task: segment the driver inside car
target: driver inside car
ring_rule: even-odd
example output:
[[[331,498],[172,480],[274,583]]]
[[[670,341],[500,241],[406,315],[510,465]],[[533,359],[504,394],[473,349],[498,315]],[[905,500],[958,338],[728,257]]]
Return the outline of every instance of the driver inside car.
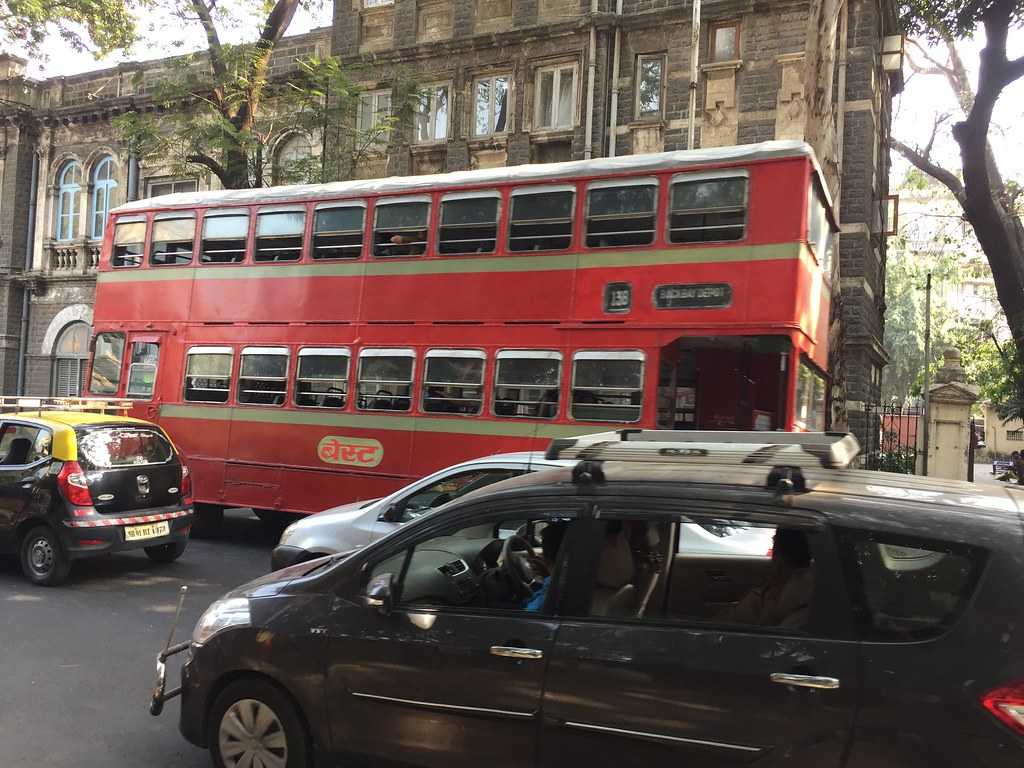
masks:
[[[542,561],[547,573],[540,585],[533,594],[525,599],[522,606],[526,611],[537,612],[541,610],[546,600],[548,594],[551,578],[562,542],[567,530],[567,524],[563,522],[553,522],[545,527],[541,535]]]

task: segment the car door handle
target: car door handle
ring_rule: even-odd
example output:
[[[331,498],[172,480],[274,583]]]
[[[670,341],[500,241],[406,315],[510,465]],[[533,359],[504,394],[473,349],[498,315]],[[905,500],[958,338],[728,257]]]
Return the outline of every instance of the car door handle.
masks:
[[[816,689],[834,690],[840,688],[840,680],[832,677],[816,676],[796,674],[778,673],[771,673],[770,678],[771,682],[787,685]]]
[[[489,649],[492,656],[504,657],[517,659],[536,660],[543,658],[543,651],[538,649],[504,646],[493,646]]]

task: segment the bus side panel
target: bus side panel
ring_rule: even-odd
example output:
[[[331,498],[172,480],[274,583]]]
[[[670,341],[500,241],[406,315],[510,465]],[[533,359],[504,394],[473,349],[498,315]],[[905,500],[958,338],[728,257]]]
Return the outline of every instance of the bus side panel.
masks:
[[[225,458],[228,454],[229,422],[221,419],[205,418],[184,418],[162,415],[159,420],[162,427],[167,432],[183,454],[192,473],[195,500],[200,503],[222,504],[224,500],[224,476]],[[214,416],[228,416],[230,412],[226,409],[210,408]]]
[[[94,312],[94,324],[137,321],[152,322],[184,322],[190,318],[193,287],[196,283],[192,279],[192,269],[171,268],[165,273],[158,273],[155,268],[141,272],[129,273],[101,273],[98,279]],[[174,275],[181,279],[171,279],[112,280],[108,275],[118,277],[129,274],[147,278],[154,274]]]
[[[366,278],[361,320],[369,322],[392,321],[529,320],[551,320],[570,317],[573,293],[573,272],[569,270],[518,272],[470,272],[458,274],[436,274],[379,276]]]
[[[405,478],[386,477],[372,474],[373,470],[366,472],[350,471],[343,468],[304,468],[290,467],[283,471],[282,482],[283,503],[280,508],[284,511],[299,513],[316,513],[348,502],[376,499],[389,494],[407,484],[409,480]]]
[[[360,283],[359,277],[288,277],[283,266],[281,276],[276,275],[268,268],[263,270],[264,277],[252,278],[230,266],[200,275],[195,284],[195,310],[191,319],[198,322],[232,322],[236,321],[263,322],[320,322],[328,320],[351,322],[358,316]]]

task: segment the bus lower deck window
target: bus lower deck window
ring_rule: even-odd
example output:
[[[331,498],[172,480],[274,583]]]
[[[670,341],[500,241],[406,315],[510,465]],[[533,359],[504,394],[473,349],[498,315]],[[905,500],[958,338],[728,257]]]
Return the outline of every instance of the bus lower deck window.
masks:
[[[233,353],[230,347],[197,347],[189,350],[187,357],[184,394],[184,401],[195,402],[226,403],[229,398],[232,369]]]
[[[287,348],[261,347],[247,347],[242,350],[238,386],[238,403],[243,404],[270,405],[284,405],[287,392],[288,352]]]
[[[594,351],[576,353],[574,360],[571,411],[572,417],[577,420],[615,422],[634,422],[639,420],[641,415],[643,383],[643,353],[632,351]]]
[[[644,181],[640,183],[623,184],[614,186],[592,185],[588,192],[586,223],[586,246],[594,248],[648,245],[653,242],[655,234],[657,186],[655,181]]]
[[[482,405],[485,354],[472,350],[429,350],[426,357],[423,387],[423,411],[430,413],[450,413],[466,415],[477,415],[481,413]]]
[[[545,250],[559,250],[569,248],[571,243],[575,193],[571,188],[546,191],[517,190],[512,194],[508,250],[517,252]]]
[[[295,402],[299,407],[342,408],[346,405],[350,354],[346,348],[304,348],[299,351],[295,390]]]
[[[733,241],[743,239],[745,232],[747,201],[747,178],[743,177],[717,178],[673,181],[669,222],[669,241],[673,243],[691,243]]]
[[[111,259],[111,266],[115,268],[136,267],[140,266],[142,262],[146,233],[146,222],[143,217],[139,219],[126,221],[120,218],[115,226],[113,248]]]
[[[421,255],[426,251],[429,208],[429,201],[415,201],[391,203],[384,201],[378,201],[375,215],[374,240],[374,255],[378,257],[387,257]]]
[[[305,213],[302,209],[289,211],[262,212],[257,215],[256,237],[254,255],[254,261],[259,262],[297,261],[301,255],[305,225]]]
[[[195,231],[195,219],[194,215],[177,217],[157,218],[153,224],[149,263],[153,266],[165,266],[189,264],[192,260]]]
[[[201,263],[218,264],[243,262],[245,256],[248,236],[249,222],[248,212],[222,215],[207,214],[203,221],[202,248],[200,258]]]
[[[358,258],[362,252],[365,214],[365,207],[361,205],[338,205],[318,209],[315,213],[312,255],[314,259],[325,259]]]
[[[357,405],[361,410],[408,411],[411,405],[411,395],[415,358],[412,350],[366,349],[360,353],[357,396]]]
[[[149,399],[153,395],[158,364],[159,352],[159,344],[151,342],[134,341],[132,347],[132,353],[128,371],[126,394],[128,398]]]
[[[105,395],[117,393],[120,383],[125,344],[125,337],[123,333],[103,332],[96,335],[93,347],[93,354],[89,389],[90,393]]]
[[[514,350],[505,350],[498,353],[495,379],[494,412],[496,416],[538,418],[550,419],[558,416],[561,373],[561,354],[552,351]]]
[[[484,196],[463,197],[443,200],[441,206],[441,218],[438,249],[440,253],[448,255],[457,254],[492,253],[495,249],[497,237],[499,199],[497,194],[484,193]]]

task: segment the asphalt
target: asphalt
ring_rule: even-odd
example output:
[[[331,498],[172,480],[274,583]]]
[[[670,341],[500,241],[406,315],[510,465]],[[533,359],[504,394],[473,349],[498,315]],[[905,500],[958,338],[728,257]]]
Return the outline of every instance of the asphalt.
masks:
[[[0,767],[14,768],[209,768],[209,754],[186,743],[177,732],[178,703],[172,700],[158,719],[148,714],[148,702],[154,676],[154,658],[165,642],[181,584],[188,584],[189,592],[176,640],[186,640],[203,609],[225,591],[266,572],[277,533],[243,511],[233,509],[226,518],[223,533],[215,540],[193,540],[180,560],[167,566],[153,563],[141,552],[76,563],[67,584],[54,588],[35,587],[22,578],[16,558],[0,558]],[[168,682],[176,680],[177,666],[172,659]]]

